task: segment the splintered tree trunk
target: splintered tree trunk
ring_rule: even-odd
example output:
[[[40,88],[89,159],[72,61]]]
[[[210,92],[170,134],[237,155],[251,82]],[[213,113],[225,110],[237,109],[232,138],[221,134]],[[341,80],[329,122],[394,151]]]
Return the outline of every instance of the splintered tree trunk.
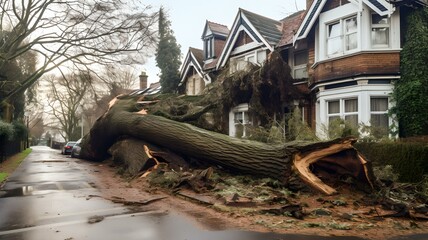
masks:
[[[280,145],[272,145],[230,137],[226,135],[205,130],[188,124],[170,120],[163,117],[146,114],[144,110],[137,112],[132,99],[121,99],[116,101],[105,115],[99,118],[83,142],[82,157],[94,160],[102,160],[108,157],[108,150],[120,136],[130,136],[170,150],[178,154],[214,165],[219,165],[236,172],[276,178],[284,182],[289,181],[292,175],[297,174],[303,182],[326,194],[332,194],[337,192],[318,178],[313,171],[333,172],[350,175],[368,184],[372,185],[370,169],[366,161],[352,145],[354,139],[340,139],[328,142],[307,143],[299,142],[292,142]],[[141,151],[135,147],[129,148],[123,147],[123,151]],[[115,152],[121,149],[115,148]]]

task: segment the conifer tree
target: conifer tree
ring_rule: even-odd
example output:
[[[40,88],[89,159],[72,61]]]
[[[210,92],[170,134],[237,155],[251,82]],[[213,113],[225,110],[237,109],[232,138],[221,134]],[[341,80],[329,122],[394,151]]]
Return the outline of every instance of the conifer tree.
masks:
[[[163,8],[161,7],[159,11],[159,41],[156,54],[156,59],[157,65],[160,69],[160,80],[161,88],[163,93],[171,93],[176,91],[180,80],[179,77],[179,68],[181,64],[180,57],[181,53],[179,44],[177,44],[176,39],[171,28],[171,22],[168,20]]]

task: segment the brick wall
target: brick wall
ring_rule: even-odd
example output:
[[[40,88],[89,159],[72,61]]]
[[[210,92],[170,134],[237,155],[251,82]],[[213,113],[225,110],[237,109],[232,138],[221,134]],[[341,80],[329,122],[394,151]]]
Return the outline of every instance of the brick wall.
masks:
[[[363,53],[318,64],[313,70],[310,78],[313,82],[320,82],[326,80],[371,74],[392,74],[399,73],[400,63],[399,51],[395,53]]]

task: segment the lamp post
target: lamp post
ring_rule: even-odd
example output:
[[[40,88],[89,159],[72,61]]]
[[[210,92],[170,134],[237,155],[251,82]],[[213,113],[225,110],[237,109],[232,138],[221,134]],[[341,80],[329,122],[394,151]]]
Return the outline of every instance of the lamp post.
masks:
[[[81,138],[83,138],[84,132],[84,128],[83,130],[84,125],[83,118],[84,120],[83,115],[83,105],[84,104],[80,105],[81,115]]]
[[[29,124],[29,120],[31,112],[31,110],[25,110],[24,115],[26,122],[27,129],[26,138],[26,148],[29,148],[29,130],[30,132]]]

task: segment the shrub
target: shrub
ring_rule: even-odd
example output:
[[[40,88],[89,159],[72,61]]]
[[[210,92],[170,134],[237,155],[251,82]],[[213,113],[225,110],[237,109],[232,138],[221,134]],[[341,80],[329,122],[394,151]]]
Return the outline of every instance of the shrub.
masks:
[[[424,174],[428,174],[428,144],[424,143],[386,142],[369,143],[363,142],[355,143],[355,147],[372,162],[374,167],[379,166],[383,167],[390,164],[394,170],[399,176],[399,180],[402,182],[417,182],[423,179]]]
[[[15,121],[12,124],[14,132],[14,138],[17,139],[24,139],[27,135],[27,131],[28,131],[26,126],[22,123]]]
[[[3,142],[8,141],[13,139],[14,135],[14,128],[12,124],[4,122],[0,120],[0,142]]]

